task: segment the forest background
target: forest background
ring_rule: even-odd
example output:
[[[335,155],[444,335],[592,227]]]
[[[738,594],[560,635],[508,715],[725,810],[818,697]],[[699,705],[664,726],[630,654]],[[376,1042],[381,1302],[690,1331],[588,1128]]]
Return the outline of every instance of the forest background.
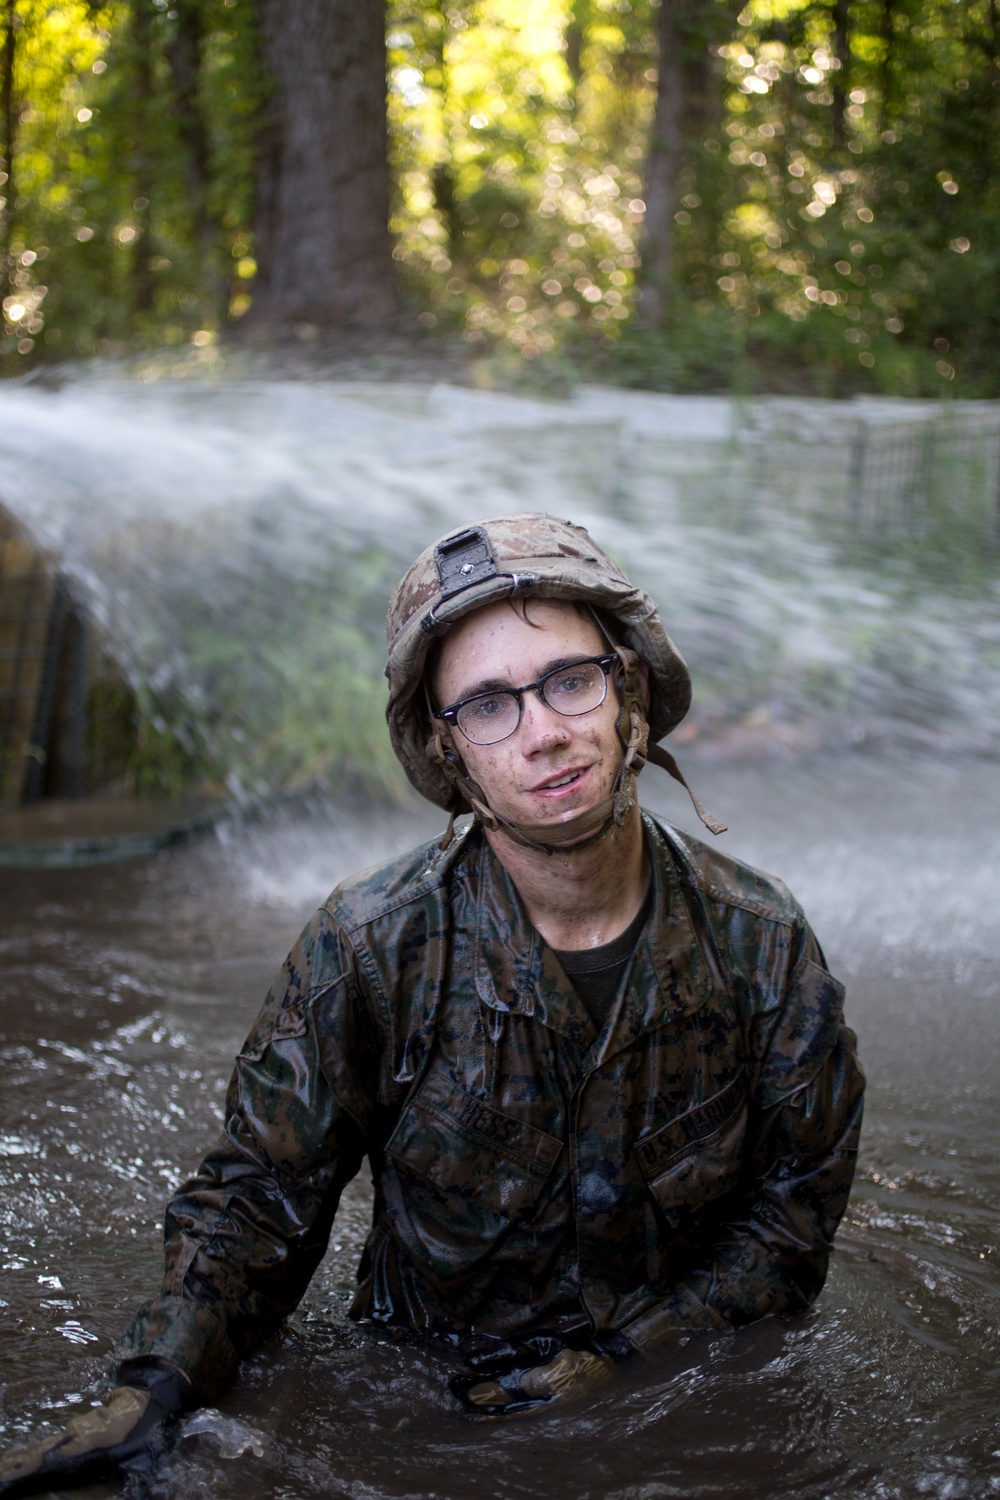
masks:
[[[71,0],[2,0],[0,73],[0,372],[15,376],[67,358],[181,348],[210,366],[221,343],[320,345],[408,329],[425,341],[458,343],[492,380],[550,382],[586,377],[676,391],[753,390],[1000,396],[1000,3],[996,0],[427,0]]]

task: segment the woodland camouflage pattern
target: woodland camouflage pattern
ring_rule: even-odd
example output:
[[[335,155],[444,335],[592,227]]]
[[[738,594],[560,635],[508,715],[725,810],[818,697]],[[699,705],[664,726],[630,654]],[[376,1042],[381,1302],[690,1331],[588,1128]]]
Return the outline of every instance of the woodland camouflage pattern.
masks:
[[[237,1061],[220,1142],[167,1209],[164,1295],[142,1308],[124,1338],[122,1358],[160,1356],[186,1372],[203,1400],[229,1381],[241,1356],[296,1306],[325,1250],[340,1191],[369,1154],[375,1183],[375,1218],[361,1266],[353,1315],[447,1335],[620,1332],[641,1352],[682,1331],[723,1327],[805,1308],[819,1293],[854,1171],[863,1083],[841,996],[798,906],[781,884],[646,816],[644,822],[655,880],[653,911],[604,1030],[598,1036],[556,959],[527,918],[512,883],[475,825],[443,852],[433,843],[340,886],[305,928]]]

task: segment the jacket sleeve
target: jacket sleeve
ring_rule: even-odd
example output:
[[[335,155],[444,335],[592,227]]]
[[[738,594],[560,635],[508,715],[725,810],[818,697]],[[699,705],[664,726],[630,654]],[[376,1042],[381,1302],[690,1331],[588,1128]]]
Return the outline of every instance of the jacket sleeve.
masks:
[[[668,1295],[621,1330],[634,1348],[644,1352],[682,1332],[739,1325],[773,1314],[798,1312],[813,1302],[824,1283],[835,1230],[845,1210],[854,1173],[861,1122],[864,1076],[857,1059],[855,1035],[843,1022],[843,987],[826,971],[818,945],[806,927],[799,954],[777,1007],[763,1006],[748,1029],[751,1085],[744,1172],[731,1215],[721,1221],[705,1259],[674,1285]]]
[[[183,1184],[167,1208],[165,1226],[166,1270],[161,1296],[140,1308],[120,1343],[120,1360],[163,1358],[191,1379],[199,1400],[211,1399],[233,1376],[239,1359],[297,1305],[326,1249],[342,1188],[358,1171],[365,1153],[376,1087],[377,1055],[371,1025],[345,945],[327,912],[320,910],[288,957],[237,1060],[228,1091],[222,1135],[193,1178]]]

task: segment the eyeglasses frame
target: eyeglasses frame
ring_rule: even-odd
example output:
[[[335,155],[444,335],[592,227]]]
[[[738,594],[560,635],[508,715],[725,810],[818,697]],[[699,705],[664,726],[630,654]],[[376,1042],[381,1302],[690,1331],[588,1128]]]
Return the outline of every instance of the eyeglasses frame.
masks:
[[[621,668],[621,659],[617,651],[564,663],[543,674],[534,682],[518,687],[489,689],[469,696],[443,708],[434,711],[434,716],[458,731],[471,744],[479,743],[470,739],[458,723],[457,715],[468,704],[503,693],[515,697],[518,705],[518,718],[512,729],[498,739],[480,748],[488,748],[509,738],[518,730],[523,717],[523,695],[533,691],[544,705],[563,717],[580,717],[601,707],[607,699],[608,679],[614,667]],[[604,692],[598,703],[577,713],[564,713],[549,702],[544,696],[543,686],[551,678],[572,668],[591,664],[601,666],[604,678]]]

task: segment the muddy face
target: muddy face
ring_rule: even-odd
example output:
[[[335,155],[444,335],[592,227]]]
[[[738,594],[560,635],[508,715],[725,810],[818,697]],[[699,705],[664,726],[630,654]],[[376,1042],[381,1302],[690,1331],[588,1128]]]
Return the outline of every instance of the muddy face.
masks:
[[[520,722],[508,736],[492,746],[472,743],[459,729],[452,733],[452,742],[474,780],[482,787],[493,810],[514,823],[557,823],[585,811],[610,794],[624,752],[616,728],[619,699],[611,685],[601,706],[574,717],[561,714],[531,691],[523,695]],[[487,690],[520,687],[563,665],[605,653],[608,647],[595,625],[569,604],[534,599],[524,614],[505,601],[477,611],[461,620],[443,641],[434,685],[439,704],[446,705]]]

